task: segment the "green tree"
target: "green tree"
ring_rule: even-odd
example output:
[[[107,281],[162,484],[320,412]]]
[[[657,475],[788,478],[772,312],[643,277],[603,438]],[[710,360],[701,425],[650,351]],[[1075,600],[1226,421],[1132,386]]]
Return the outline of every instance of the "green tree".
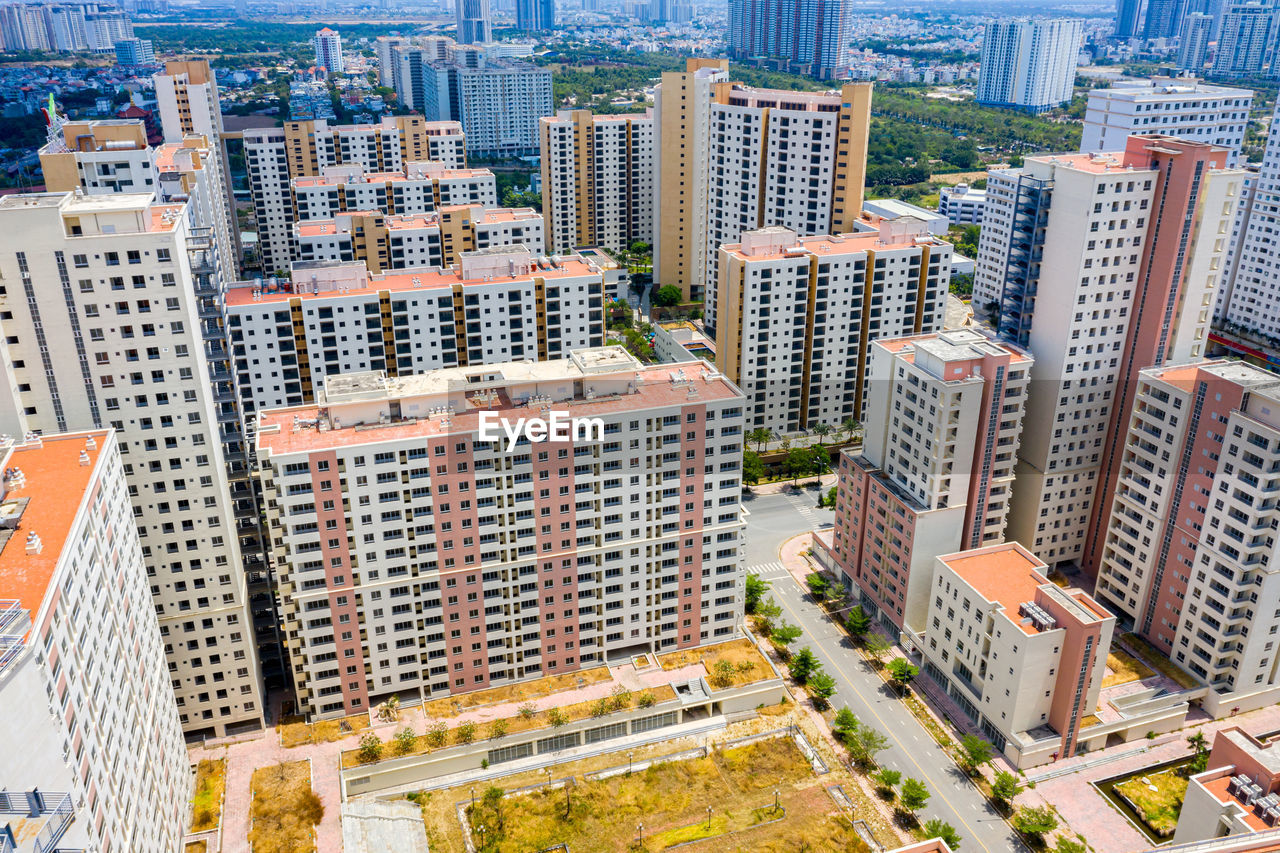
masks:
[[[839,740],[843,742],[859,727],[859,723],[853,712],[846,705],[835,714],[833,722],[833,732]]]
[[[440,748],[445,744],[447,736],[448,728],[447,724],[442,721],[438,721],[429,727],[425,735],[428,745],[432,748]]]
[[[889,746],[888,738],[882,733],[875,729],[865,725],[859,725],[846,742],[846,746],[849,750],[852,758],[862,766],[869,766],[875,763],[875,756]]]
[[[901,779],[901,772],[887,768],[881,768],[873,777],[877,784],[880,790],[888,794],[889,798],[896,796],[895,790]]]
[[[491,722],[489,726],[489,739],[500,739],[508,734],[509,726],[507,719],[496,719]]]
[[[789,668],[791,677],[799,684],[806,684],[810,676],[819,669],[820,665],[811,649],[806,646],[793,656]]]
[[[412,751],[417,739],[416,735],[411,727],[405,726],[397,731],[394,736],[395,749],[398,754],[406,754]]]
[[[1189,770],[1191,774],[1204,772],[1207,768],[1210,751],[1210,746],[1206,737],[1201,731],[1197,730],[1186,738],[1187,743],[1194,751]]]
[[[808,687],[815,701],[815,706],[822,708],[827,707],[830,698],[836,690],[836,682],[834,677],[823,671],[819,670],[811,674],[808,680]]]
[[[564,725],[568,722],[568,718],[559,707],[552,707],[548,713],[548,719],[553,727],[560,727]]]
[[[856,419],[851,417],[845,419],[840,426],[840,431],[845,435],[846,440],[851,439],[854,433],[859,429],[860,425]]]
[[[1052,809],[1046,806],[1042,807],[1029,807],[1020,808],[1014,815],[1011,822],[1016,830],[1038,840],[1058,827],[1058,820]]]
[[[766,470],[763,461],[757,452],[747,449],[743,453],[742,473],[744,482],[748,485],[755,485],[765,476]]]
[[[1022,790],[1016,775],[1008,771],[1000,770],[995,773],[992,783],[992,796],[999,804],[1010,805],[1016,797]]]
[[[723,659],[716,662],[713,668],[713,672],[711,678],[713,685],[722,688],[726,688],[732,685],[735,677],[735,669],[733,663],[728,660]]]
[[[961,767],[972,775],[979,767],[989,762],[992,756],[992,747],[987,741],[973,734],[964,734],[959,741],[961,750],[960,761]]]
[[[787,451],[783,461],[783,467],[785,472],[793,478],[793,484],[797,482],[799,477],[811,473],[812,458],[808,448],[792,448]]]
[[[818,572],[813,572],[807,576],[806,581],[809,591],[816,601],[820,602],[824,600],[827,596],[830,585],[829,581],[825,576]]]
[[[775,623],[781,614],[781,608],[771,597],[757,605],[756,614],[760,620],[761,627],[766,636],[771,635]]]
[[[755,613],[764,595],[768,591],[770,584],[755,573],[747,573],[745,583],[745,609],[747,613]]]
[[[894,658],[887,666],[890,680],[898,691],[902,692],[906,687],[918,674],[919,669],[904,658]]]
[[[812,426],[811,430],[818,439],[818,446],[822,446],[824,439],[832,433],[832,427],[825,423],[817,423]]]
[[[1087,849],[1086,845],[1081,841],[1064,835],[1058,838],[1053,849],[1054,853],[1086,853]]]
[[[856,605],[850,610],[846,620],[845,625],[853,640],[858,643],[862,643],[870,630],[872,625],[872,620],[865,612],[861,605]]]
[[[680,304],[683,299],[683,295],[679,287],[672,285],[664,285],[657,290],[653,295],[652,300],[652,305],[659,307],[671,307]]]
[[[383,744],[376,734],[370,732],[362,736],[359,743],[358,757],[362,763],[370,763],[380,760],[383,749]]]
[[[872,660],[878,663],[882,660],[884,655],[890,650],[891,645],[887,639],[877,633],[871,632],[866,635],[863,641],[863,647]]]
[[[797,626],[783,621],[773,628],[770,636],[774,643],[785,647],[796,641],[802,634],[802,629]]]
[[[960,837],[952,825],[936,818],[926,822],[923,827],[925,837],[931,839],[937,838],[943,840],[953,852],[960,848]]]
[[[474,741],[476,734],[476,724],[470,720],[459,725],[454,731],[455,742],[459,744],[468,744]]]
[[[757,453],[762,451],[763,445],[772,439],[773,435],[772,430],[760,426],[749,431],[746,436],[746,440],[757,445]]]
[[[902,783],[900,799],[901,805],[904,810],[913,815],[920,810],[925,807],[930,797],[930,792],[922,781],[912,777],[907,779]]]

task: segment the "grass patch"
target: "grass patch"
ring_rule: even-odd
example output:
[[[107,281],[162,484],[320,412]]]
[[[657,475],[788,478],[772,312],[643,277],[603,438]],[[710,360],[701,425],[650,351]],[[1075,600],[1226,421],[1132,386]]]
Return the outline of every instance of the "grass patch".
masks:
[[[1201,682],[1175,665],[1143,638],[1133,633],[1126,633],[1121,638],[1122,642],[1141,659],[1143,663],[1179,684],[1183,689],[1193,689],[1201,686]]]
[[[318,744],[340,740],[354,734],[358,734],[369,727],[369,720],[366,713],[343,718],[306,723],[301,717],[294,716],[283,719],[278,726],[282,746],[289,748],[312,744]]]
[[[525,853],[565,842],[573,853],[615,853],[626,850],[660,851],[673,844],[715,837],[716,852],[778,853],[799,850],[861,853],[866,850],[790,738],[774,738],[692,760],[654,764],[642,772],[596,781],[578,779],[568,790],[568,818],[565,789],[548,790],[500,799],[477,792],[477,804],[467,807],[470,824],[486,826],[486,853]],[[784,818],[773,824],[773,788],[777,788]],[[637,824],[643,823],[644,846],[637,847]],[[706,807],[713,809],[709,829]]]
[[[1130,800],[1141,818],[1153,832],[1162,837],[1171,836],[1175,830],[1188,785],[1188,779],[1178,767],[1157,773],[1132,779],[1115,786],[1115,790]]]
[[[1113,647],[1107,658],[1107,671],[1102,682],[1102,688],[1141,680],[1152,676],[1156,673],[1139,660],[1120,649]]]
[[[721,661],[728,661],[734,668],[732,683],[726,686],[736,687],[774,677],[769,664],[752,641],[745,637],[709,646],[686,649],[657,656],[663,670],[674,670],[701,662],[709,675],[714,674],[716,665]],[[719,685],[712,684],[713,689]]]
[[[207,853],[207,842],[202,839],[186,843],[184,847],[184,853]]]
[[[323,818],[324,808],[318,796],[311,788],[309,761],[295,761],[257,769],[251,777],[252,802],[251,811],[252,820],[248,838],[254,853],[312,853],[316,850],[314,828]]]
[[[590,669],[550,676],[428,701],[422,705],[424,715],[429,719],[452,717],[472,708],[509,702],[520,703],[611,679],[608,666],[598,666]]]
[[[222,805],[226,782],[226,759],[206,760],[200,760],[197,766],[192,805],[191,833],[199,833],[216,829],[220,822]]]
[[[551,707],[558,711],[562,719],[561,725],[597,716],[606,722],[610,713],[599,714],[598,699],[565,705],[555,705],[527,716],[517,715],[501,718],[506,724],[505,736],[554,726],[550,717]],[[444,738],[426,733],[417,735],[408,749],[402,752],[396,751],[390,744],[383,748],[382,759],[426,754],[437,749],[458,745],[459,727],[465,724],[445,719],[428,719],[428,728],[444,725]],[[640,695],[651,694],[655,704],[673,700],[676,692],[670,685],[661,685],[645,692],[631,694],[623,710],[637,708]],[[342,752],[342,768],[349,768],[362,765],[358,748]],[[478,741],[491,738],[493,720],[475,724],[474,739]]]

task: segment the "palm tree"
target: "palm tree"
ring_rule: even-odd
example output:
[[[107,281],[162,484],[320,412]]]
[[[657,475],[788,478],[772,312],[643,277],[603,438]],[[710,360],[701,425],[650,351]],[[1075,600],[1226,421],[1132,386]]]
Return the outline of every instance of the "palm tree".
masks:
[[[746,436],[747,440],[757,444],[757,453],[761,452],[763,444],[768,442],[773,436],[772,432],[769,428],[758,427],[749,431]]]
[[[840,424],[840,429],[845,435],[847,439],[851,439],[854,432],[856,432],[860,427],[859,421],[851,417],[846,419]]]
[[[823,447],[823,439],[832,432],[832,427],[825,423],[816,423],[811,429],[814,434],[818,437],[818,445]]]

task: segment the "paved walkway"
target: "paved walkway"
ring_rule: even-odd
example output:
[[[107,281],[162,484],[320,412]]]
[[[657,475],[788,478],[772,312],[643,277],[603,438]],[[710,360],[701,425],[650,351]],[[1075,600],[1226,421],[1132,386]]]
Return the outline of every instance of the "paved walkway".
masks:
[[[316,835],[318,852],[329,853],[342,850],[340,818],[340,758],[343,751],[357,748],[361,737],[370,730],[385,742],[400,728],[408,725],[420,734],[425,733],[427,724],[422,707],[406,707],[401,709],[399,722],[379,723],[366,730],[332,742],[285,748],[274,726],[233,743],[213,744],[189,749],[192,764],[207,758],[227,758],[226,792],[223,812],[222,853],[247,853],[251,794],[250,782],[254,770],[284,762],[312,759],[312,786],[324,805],[325,813]],[[541,710],[607,697],[618,683],[636,692],[664,684],[686,681],[706,674],[705,666],[697,663],[675,670],[664,670],[656,665],[638,672],[630,662],[611,667],[611,679],[531,700]],[[448,719],[451,727],[469,721],[480,724],[494,719],[516,715],[521,702],[509,702],[470,709]]]

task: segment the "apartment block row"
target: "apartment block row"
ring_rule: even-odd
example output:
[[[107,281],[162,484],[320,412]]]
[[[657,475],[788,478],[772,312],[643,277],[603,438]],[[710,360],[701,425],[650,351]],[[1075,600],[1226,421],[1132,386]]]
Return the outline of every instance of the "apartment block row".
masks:
[[[619,347],[577,350],[566,359],[460,368],[392,379],[379,371],[331,378],[318,405],[263,413],[258,433],[291,656],[300,708],[319,718],[361,711],[392,696],[435,697],[593,666],[614,654],[690,647],[734,635],[741,612],[741,474],[743,399],[737,388],[709,366],[642,365]]]

